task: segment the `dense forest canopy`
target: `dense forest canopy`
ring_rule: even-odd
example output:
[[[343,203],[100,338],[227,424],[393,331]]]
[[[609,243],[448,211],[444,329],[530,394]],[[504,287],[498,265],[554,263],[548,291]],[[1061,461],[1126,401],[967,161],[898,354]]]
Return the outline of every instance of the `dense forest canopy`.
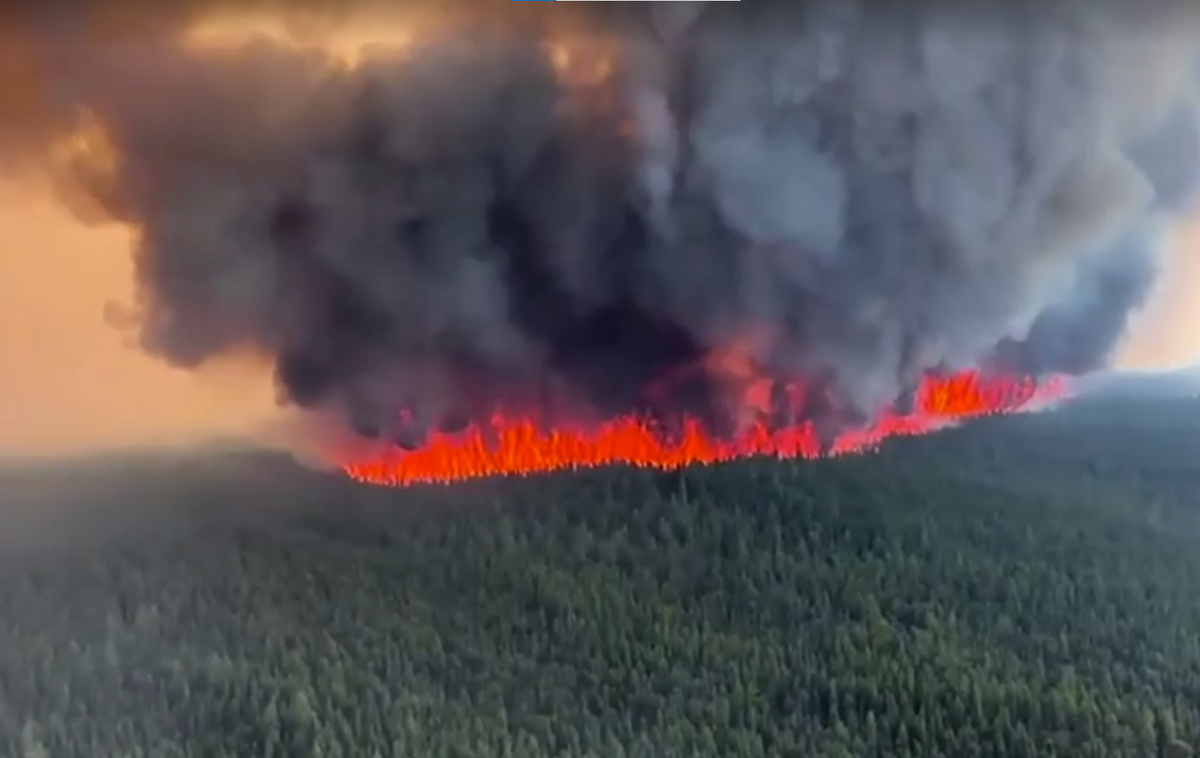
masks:
[[[1200,739],[1200,511],[1200,401],[1167,399],[1082,402],[1060,412],[992,419],[938,435],[889,443],[876,454],[810,463],[755,460],[667,474],[621,469],[401,490],[363,488],[264,457],[167,458],[71,471],[10,471],[0,477],[5,535],[0,548],[0,755],[45,758],[284,756],[355,757],[715,756],[981,758],[1186,756]]]

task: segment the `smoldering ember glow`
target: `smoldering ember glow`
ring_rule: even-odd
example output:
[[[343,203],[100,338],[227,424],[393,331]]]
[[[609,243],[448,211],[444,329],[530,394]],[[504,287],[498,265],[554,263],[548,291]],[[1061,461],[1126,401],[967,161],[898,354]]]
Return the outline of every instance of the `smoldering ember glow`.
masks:
[[[1062,379],[1102,368],[1155,279],[1160,229],[1193,204],[1200,129],[1190,75],[1198,29],[1195,4],[1164,3],[1132,15],[1124,4],[1074,0],[967,5],[930,0],[901,4],[800,0],[792,3],[572,5],[489,12],[484,24],[458,4],[452,17],[425,12],[375,49],[300,47],[274,34],[243,42],[215,41],[192,25],[114,42],[72,35],[63,21],[26,31],[21,63],[53,97],[0,104],[0,141],[50,159],[65,195],[82,212],[136,228],[141,345],[175,366],[196,367],[232,351],[253,351],[273,361],[283,402],[341,418],[346,427],[391,447],[379,461],[347,464],[352,477],[399,483],[622,461],[662,467],[758,452],[805,456],[860,448],[890,433],[920,433],[962,416],[1011,410],[1059,391]]]

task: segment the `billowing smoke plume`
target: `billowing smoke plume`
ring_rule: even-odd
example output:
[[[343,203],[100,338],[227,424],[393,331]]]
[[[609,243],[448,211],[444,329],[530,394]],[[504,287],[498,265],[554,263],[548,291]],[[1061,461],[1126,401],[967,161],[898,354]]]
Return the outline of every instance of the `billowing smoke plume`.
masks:
[[[983,365],[1031,373],[1082,372],[1102,366],[1154,279],[1157,228],[1191,203],[1199,149],[1196,110],[1186,88],[1198,26],[1191,10],[1078,0],[968,4],[796,0],[791,3],[647,3],[600,10],[522,9],[504,23],[471,24],[471,12],[426,27],[413,46],[366,56],[351,67],[315,52],[263,41],[217,50],[150,33],[113,42],[46,35],[29,55],[54,104],[37,115],[61,127],[81,119],[99,126],[112,153],[78,165],[65,188],[81,208],[137,227],[143,347],[173,364],[193,367],[235,349],[270,355],[287,402],[342,414],[359,431],[400,437],[414,429],[451,428],[500,406],[613,413],[660,403],[663,383],[735,345],[766,374],[814,387],[812,412],[860,419],[902,396],[926,372]],[[671,402],[708,412],[716,394],[701,380],[670,387]]]

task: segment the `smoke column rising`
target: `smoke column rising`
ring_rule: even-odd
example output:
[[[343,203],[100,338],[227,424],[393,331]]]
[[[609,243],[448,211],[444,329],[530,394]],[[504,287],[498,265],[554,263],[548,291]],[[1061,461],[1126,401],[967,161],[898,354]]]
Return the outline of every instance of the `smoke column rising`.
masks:
[[[1156,277],[1162,230],[1188,207],[1195,190],[1198,124],[1187,81],[1198,27],[1192,6],[1163,4],[1135,15],[1124,4],[1066,1],[979,8],[935,2],[888,5],[834,0],[785,4],[651,4],[510,10],[470,3],[403,21],[408,43],[347,59],[262,38],[243,44],[198,44],[180,19],[110,14],[116,29],[103,34],[59,18],[24,20],[0,66],[0,137],[16,170],[52,171],[64,198],[86,218],[114,220],[136,232],[137,319],[144,351],[188,371],[233,354],[254,354],[272,365],[283,400],[339,418],[361,433],[410,442],[432,429],[453,429],[500,406],[604,416],[647,407],[717,417],[722,409],[720,381],[663,382],[733,348],[760,373],[813,388],[804,413],[833,428],[859,422],[912,391],[925,373],[977,367],[1031,374],[1082,373],[1105,366]]]

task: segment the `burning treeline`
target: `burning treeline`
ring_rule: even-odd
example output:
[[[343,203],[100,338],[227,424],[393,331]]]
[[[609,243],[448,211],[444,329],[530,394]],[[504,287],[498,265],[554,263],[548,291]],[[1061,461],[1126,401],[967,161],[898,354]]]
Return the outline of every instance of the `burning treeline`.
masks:
[[[202,13],[125,27],[138,13],[112,13],[112,34],[50,16],[10,23],[7,59],[0,57],[0,130],[14,166],[37,156],[82,215],[135,227],[140,299],[134,315],[144,349],[178,366],[195,367],[235,351],[258,353],[273,362],[282,400],[340,420],[357,434],[396,446],[390,471],[363,463],[350,471],[366,479],[422,479],[618,460],[657,465],[761,451],[807,455],[852,447],[889,431],[922,431],[957,416],[1013,408],[1045,394],[1041,379],[1100,369],[1155,278],[1158,233],[1192,201],[1200,133],[1190,74],[1199,24],[1190,3],[1134,12],[1134,4],[1072,0],[975,4],[795,0],[739,4],[663,3],[537,9],[473,1],[386,22],[391,33],[373,47],[311,31],[309,45],[278,35],[229,35],[233,25]],[[516,444],[544,463],[457,463],[441,473],[428,456],[454,444],[477,452]]]

